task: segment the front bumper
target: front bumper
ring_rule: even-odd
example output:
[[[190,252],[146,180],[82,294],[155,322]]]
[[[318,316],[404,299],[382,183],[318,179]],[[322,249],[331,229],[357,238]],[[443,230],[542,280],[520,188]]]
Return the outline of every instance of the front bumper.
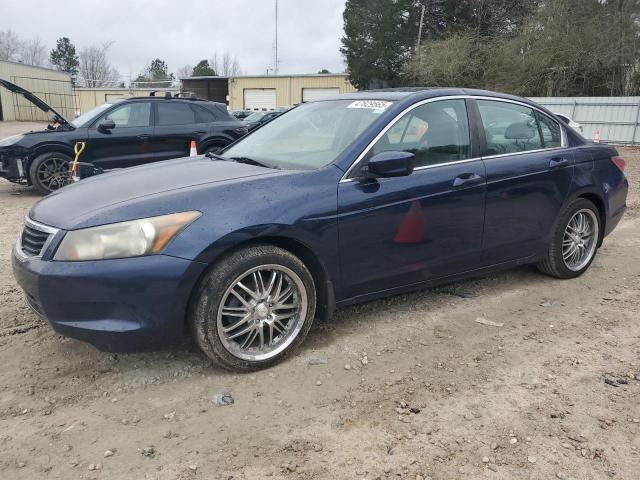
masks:
[[[164,255],[158,255],[135,258],[85,262],[57,262],[21,257],[14,248],[12,262],[14,275],[18,283],[25,292],[28,302],[34,310],[47,319],[55,331],[63,335],[87,342],[104,351],[115,352],[126,352],[155,350],[174,344],[183,338],[186,313],[191,291],[206,266],[197,262]]]
[[[0,177],[13,181],[18,181],[26,178],[25,171],[25,163],[22,157],[11,154],[11,149],[6,151],[0,151]]]

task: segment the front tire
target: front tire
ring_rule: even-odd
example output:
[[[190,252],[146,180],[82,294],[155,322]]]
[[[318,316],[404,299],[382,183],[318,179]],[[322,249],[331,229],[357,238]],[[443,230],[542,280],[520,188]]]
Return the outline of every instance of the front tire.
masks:
[[[550,246],[545,259],[537,265],[542,272],[560,279],[575,278],[585,273],[595,258],[600,240],[601,230],[601,221],[599,211],[591,201],[583,198],[578,198],[571,203],[562,213],[558,219]]]
[[[269,367],[282,360],[303,342],[312,325],[316,307],[316,291],[313,277],[302,261],[287,251],[277,247],[264,245],[247,248],[230,254],[212,268],[201,281],[194,295],[189,314],[189,320],[196,343],[209,358],[222,367],[234,371],[247,372]]]
[[[56,152],[50,152],[37,156],[31,163],[29,170],[29,174],[31,182],[41,194],[47,195],[73,182],[71,177],[70,164],[72,160],[69,156]]]

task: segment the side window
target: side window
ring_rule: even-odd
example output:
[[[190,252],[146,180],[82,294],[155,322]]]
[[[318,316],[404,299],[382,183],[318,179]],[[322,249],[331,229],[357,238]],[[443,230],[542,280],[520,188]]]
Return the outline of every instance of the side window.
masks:
[[[544,148],[557,148],[561,146],[561,127],[557,122],[543,114],[536,112],[536,114],[542,135],[543,145]]]
[[[486,138],[487,148],[487,155],[495,155],[521,152],[543,148],[535,113],[533,109],[515,104],[503,102],[479,100],[477,103],[480,111]]]
[[[157,102],[158,123],[157,124],[161,126],[172,125],[196,124],[195,114],[188,104],[181,102],[167,101]]]
[[[151,114],[151,104],[148,102],[132,102],[117,108],[106,115],[98,122],[99,124],[102,120],[109,119],[114,121],[116,128],[139,127],[148,127],[152,124],[150,120]]]
[[[470,158],[470,150],[469,129],[465,100],[441,100],[425,104],[414,109],[398,120],[372,148],[370,155],[374,155],[387,151],[404,151],[414,153],[416,157],[416,167],[436,165]]]
[[[189,105],[193,110],[195,114],[195,119],[197,123],[208,123],[215,122],[217,119],[213,112],[205,108],[195,105]]]

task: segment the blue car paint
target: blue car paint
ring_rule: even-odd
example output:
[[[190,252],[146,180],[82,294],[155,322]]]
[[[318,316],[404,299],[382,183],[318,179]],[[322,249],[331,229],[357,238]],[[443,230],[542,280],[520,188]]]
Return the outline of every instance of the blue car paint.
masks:
[[[313,171],[276,170],[201,157],[181,159],[105,174],[68,187],[38,202],[29,213],[30,219],[62,230],[40,259],[13,259],[15,276],[31,302],[60,333],[84,340],[110,352],[157,348],[179,339],[184,329],[190,297],[202,273],[231,250],[252,242],[276,243],[301,256],[315,275],[321,305],[328,314],[336,307],[541,259],[545,253],[557,215],[571,200],[583,194],[601,203],[606,234],[616,226],[624,211],[628,185],[624,176],[609,159],[617,153],[612,147],[586,144],[577,134],[567,131],[570,148],[482,160],[477,140],[473,146],[476,160],[416,170],[411,176],[364,181],[343,179],[354,161],[386,125],[412,104],[434,97],[464,95],[513,99],[526,104],[535,105],[521,98],[474,90],[438,89],[409,92],[368,92],[340,96],[344,98],[391,100],[395,102],[329,166]],[[199,210],[203,215],[170,243],[160,256],[90,262],[56,262],[50,261],[64,231],[189,210]],[[472,174],[481,180],[455,187],[456,179]],[[568,161],[559,168],[549,168],[552,157],[565,156]],[[478,129],[472,126],[472,138],[478,139]]]

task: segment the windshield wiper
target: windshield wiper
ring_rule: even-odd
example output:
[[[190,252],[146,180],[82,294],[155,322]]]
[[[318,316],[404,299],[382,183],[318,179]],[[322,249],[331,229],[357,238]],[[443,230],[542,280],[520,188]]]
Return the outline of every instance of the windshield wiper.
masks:
[[[242,163],[274,169],[280,169],[280,167],[273,165],[247,157],[226,157],[212,152],[208,152],[204,155],[212,159],[224,161],[234,161],[238,163]]]
[[[229,159],[235,161],[239,163],[243,163],[267,168],[276,169],[280,169],[280,167],[260,161],[247,157],[229,157]]]
[[[205,156],[212,159],[224,161],[228,161],[230,159],[213,152],[208,152],[204,154],[206,155]]]

